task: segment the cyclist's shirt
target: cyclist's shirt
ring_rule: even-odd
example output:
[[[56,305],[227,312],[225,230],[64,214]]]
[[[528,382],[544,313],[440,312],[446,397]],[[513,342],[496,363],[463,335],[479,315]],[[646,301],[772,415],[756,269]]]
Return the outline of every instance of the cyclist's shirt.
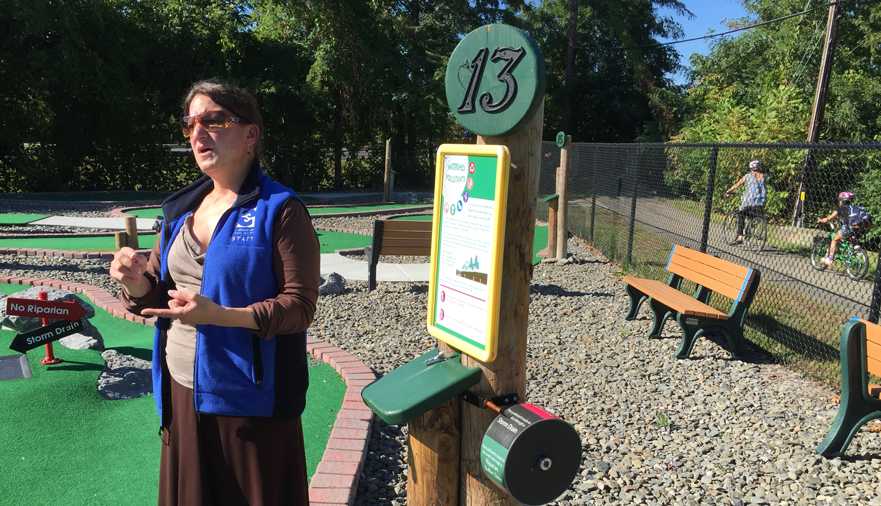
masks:
[[[854,226],[858,226],[870,220],[868,213],[864,208],[858,205],[849,204],[849,205],[840,206],[837,210],[838,219],[841,227],[843,235],[846,229],[849,233]]]
[[[745,175],[745,188],[742,196],[741,209],[749,207],[763,207],[766,202],[766,188],[764,179],[760,180],[751,172]]]

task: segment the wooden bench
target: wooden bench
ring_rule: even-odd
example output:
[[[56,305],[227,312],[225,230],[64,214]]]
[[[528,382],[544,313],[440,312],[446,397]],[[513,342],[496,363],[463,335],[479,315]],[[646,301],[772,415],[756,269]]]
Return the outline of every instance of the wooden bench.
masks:
[[[430,256],[431,249],[432,221],[410,221],[397,219],[381,219],[374,221],[372,241],[371,247],[365,248],[365,254],[368,264],[368,291],[374,290],[376,286],[376,270],[380,255]]]
[[[881,401],[879,397],[881,386],[869,383],[869,375],[877,377],[881,376],[881,326],[855,317],[849,320],[843,327],[840,339],[841,392],[839,410],[828,433],[816,451],[825,457],[831,458],[843,455],[854,436],[862,426],[872,419],[881,418]]]
[[[680,359],[688,358],[697,339],[703,335],[724,336],[729,344],[729,350],[735,358],[741,355],[743,343],[743,327],[746,315],[759,283],[760,275],[758,271],[679,245],[673,245],[666,267],[669,274],[666,282],[629,276],[624,277],[630,299],[630,307],[626,320],[634,320],[643,301],[648,300],[654,316],[650,337],[658,337],[667,319],[675,318],[683,332],[683,338],[676,357]],[[707,304],[712,293],[723,296],[731,301],[728,311],[723,312]],[[680,290],[683,279],[697,284],[694,293],[690,295]]]

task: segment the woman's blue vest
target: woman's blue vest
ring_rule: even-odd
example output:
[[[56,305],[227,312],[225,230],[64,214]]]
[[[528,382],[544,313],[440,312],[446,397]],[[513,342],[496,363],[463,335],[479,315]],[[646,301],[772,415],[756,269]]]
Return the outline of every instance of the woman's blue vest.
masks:
[[[273,267],[273,225],[283,205],[297,194],[266,176],[256,164],[245,182],[235,203],[218,221],[205,255],[201,294],[219,304],[228,307],[242,307],[277,296],[279,286]],[[271,416],[276,414],[276,376],[278,338],[261,339],[249,329],[205,325],[197,325],[194,371],[194,399],[197,412],[233,416]],[[162,204],[166,219],[162,228],[160,241],[162,285],[171,283],[167,260],[170,246],[200,199],[213,185],[209,178],[205,177],[170,197]],[[165,362],[165,334],[170,322],[166,319],[158,319],[154,339],[152,371],[154,397],[164,427],[163,407],[169,387]],[[304,382],[292,388],[301,392],[304,401],[306,386],[305,361],[304,357],[279,357],[282,364],[294,366],[302,362],[304,372],[296,382]],[[282,337],[301,339],[305,348],[305,334]],[[298,416],[303,406],[293,406]]]

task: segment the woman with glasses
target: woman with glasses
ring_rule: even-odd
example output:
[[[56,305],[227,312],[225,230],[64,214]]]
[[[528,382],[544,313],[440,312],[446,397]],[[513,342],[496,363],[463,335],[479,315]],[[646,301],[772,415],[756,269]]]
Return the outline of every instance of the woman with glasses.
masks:
[[[263,123],[256,101],[248,91],[219,81],[204,81],[194,84],[184,98],[181,125],[203,177],[165,199],[159,240],[147,259],[129,248],[119,249],[111,265],[110,275],[122,285],[123,299],[131,312],[157,317],[153,354],[153,391],[160,418],[161,451],[159,505],[299,505],[308,503],[303,435],[300,421],[308,382],[305,335],[316,308],[319,279],[319,245],[307,211],[294,192],[263,173],[259,161]]]

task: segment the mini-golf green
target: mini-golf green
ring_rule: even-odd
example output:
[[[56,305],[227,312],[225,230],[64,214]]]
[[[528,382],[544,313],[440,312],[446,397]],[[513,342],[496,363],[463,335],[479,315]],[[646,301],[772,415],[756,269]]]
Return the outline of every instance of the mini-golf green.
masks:
[[[541,262],[542,258],[538,256],[538,253],[547,246],[548,234],[546,225],[539,225],[535,227],[533,246],[533,254],[532,263],[535,265]],[[390,219],[408,221],[432,221],[432,214],[412,214],[414,215],[395,216]]]
[[[79,237],[75,236],[39,238],[0,238],[0,248],[28,248],[73,251],[87,251],[110,252],[115,251],[115,240],[112,234],[107,235]],[[319,237],[320,253],[331,253],[343,249],[361,248],[370,244],[370,237],[356,234],[332,231],[316,230]],[[148,249],[154,246],[156,234],[150,233],[139,234],[139,248]]]
[[[21,213],[0,213],[0,225],[19,225],[28,223],[46,218],[48,216],[43,214]]]
[[[319,206],[315,207],[311,206],[307,207],[311,216],[323,216],[335,214],[363,212],[370,212],[390,210],[405,210],[414,208],[425,207],[427,204],[376,204],[374,205],[332,206],[324,207]],[[147,218],[152,219],[163,215],[161,207],[151,207],[126,211],[126,214],[132,215],[141,218]]]
[[[157,435],[158,423],[152,395],[129,400],[104,400],[96,391],[96,381],[104,365],[99,352],[91,350],[70,350],[56,343],[54,347],[55,355],[65,360],[62,364],[46,367],[39,364],[44,352],[42,347],[28,352],[27,357],[33,374],[32,378],[0,381],[0,428],[0,469],[4,469],[4,479],[0,480],[0,504],[156,504],[160,442]],[[310,385],[302,421],[305,436],[308,476],[312,476],[322,455],[345,392],[345,385],[333,369],[324,363],[310,363]],[[152,344],[152,328],[116,318],[96,307],[96,316],[90,320],[101,332],[106,347],[149,361]],[[15,355],[8,347],[14,332],[3,329],[0,333],[0,355]],[[0,284],[0,294],[17,293],[27,287]]]

